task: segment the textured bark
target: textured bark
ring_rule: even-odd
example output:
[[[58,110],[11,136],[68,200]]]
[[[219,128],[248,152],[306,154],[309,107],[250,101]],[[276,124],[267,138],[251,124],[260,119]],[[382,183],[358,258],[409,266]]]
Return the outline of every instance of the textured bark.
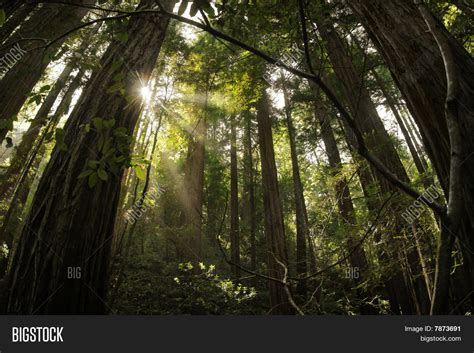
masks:
[[[2,44],[6,41],[13,31],[19,27],[26,19],[34,9],[35,9],[36,5],[29,4],[25,4],[15,12],[13,16],[9,16],[6,22],[0,28],[0,44]]]
[[[296,274],[303,277],[307,274],[307,241],[309,237],[309,228],[307,222],[307,212],[305,203],[298,159],[298,154],[296,144],[296,132],[293,124],[291,110],[291,105],[286,86],[283,81],[283,90],[285,106],[286,123],[289,137],[290,148],[292,167],[293,185],[295,201],[296,225]],[[298,294],[305,296],[307,290],[305,281],[299,281],[296,289]]]
[[[7,19],[22,5],[23,1],[21,0],[3,0],[2,2],[2,6],[5,12],[6,17]]]
[[[269,276],[281,281],[284,279],[284,268],[277,262],[281,262],[284,266],[288,266],[288,260],[286,247],[282,208],[279,190],[276,165],[275,160],[273,140],[269,103],[267,93],[263,89],[262,96],[258,103],[258,109],[257,116],[260,154],[262,174],[262,181],[265,216],[265,230],[267,245],[267,270]],[[291,314],[293,310],[289,302],[284,286],[280,283],[269,280],[268,284],[270,297],[271,313],[276,314]]]
[[[230,150],[231,158],[231,174],[230,211],[230,228],[231,262],[236,265],[232,266],[232,271],[235,279],[238,280],[240,276],[240,270],[238,266],[240,265],[240,244],[239,221],[239,206],[238,183],[237,149],[236,124],[234,115],[231,115],[231,152]]]
[[[41,150],[47,135],[55,129],[61,117],[66,114],[71,104],[72,98],[74,94],[79,87],[81,83],[84,74],[81,70],[72,81],[45,129],[34,146],[30,146],[31,148],[25,156],[18,171],[19,175],[11,174],[17,178],[14,179],[13,192],[8,210],[2,217],[2,225],[0,229],[0,240],[11,250],[8,254],[9,256],[0,261],[0,277],[4,275],[11,254],[13,250],[14,238],[17,231],[11,223],[12,218],[19,207],[25,204],[27,198],[30,192],[31,186],[30,180],[35,178],[29,174],[31,169],[36,173],[41,160]],[[25,151],[27,150],[19,146],[18,150]],[[15,155],[15,160],[19,157]],[[7,172],[11,173],[10,168]]]
[[[195,123],[191,128],[192,133],[189,137],[188,149],[185,167],[184,186],[185,193],[184,198],[184,213],[185,237],[182,241],[184,260],[196,262],[201,261],[202,241],[202,217],[203,209],[204,187],[205,146],[207,135],[207,120],[206,115],[207,103],[207,89],[206,91],[206,98],[202,108],[203,110]]]
[[[22,52],[16,56],[20,57],[0,81],[0,127],[0,144],[4,139],[10,128],[2,126],[8,121],[15,118],[51,60],[66,38],[61,38],[45,50],[39,47],[45,45],[43,41],[16,41],[21,38],[41,38],[47,40],[55,39],[69,30],[78,26],[89,10],[82,7],[53,4],[44,4],[26,23],[21,26],[20,30],[11,37],[1,51],[2,56],[6,54],[13,44],[17,43]],[[94,0],[75,0],[74,3],[81,4],[93,4]]]
[[[454,239],[458,234],[462,222],[463,210],[462,166],[466,158],[462,136],[460,117],[462,109],[461,86],[461,80],[453,50],[440,25],[424,3],[416,2],[419,11],[427,25],[430,32],[436,41],[443,59],[447,85],[445,104],[445,113],[451,151],[449,185],[449,196],[446,217],[441,217],[441,229],[439,249],[438,254],[431,314],[444,314],[448,312],[449,287],[451,267],[451,261]],[[469,261],[469,257],[473,254],[467,254],[466,261]]]
[[[331,174],[335,176],[339,173],[342,167],[342,162],[337,144],[331,124],[330,116],[322,104],[315,103],[315,115],[319,123],[322,137],[331,170]],[[355,281],[356,286],[362,283],[369,278],[369,269],[367,259],[363,246],[358,246],[359,240],[350,231],[348,227],[348,233],[346,243],[348,253],[350,253],[349,259],[349,263],[352,268],[358,270],[360,275]],[[349,227],[356,225],[355,212],[349,186],[347,179],[345,177],[335,183],[335,195],[337,202],[339,213],[345,225]],[[374,310],[367,305],[361,305],[361,314],[375,314]],[[358,290],[361,298],[367,298],[370,294],[362,290]]]
[[[389,67],[415,121],[420,130],[425,147],[445,193],[449,199],[451,161],[453,153],[445,113],[445,105],[448,94],[445,68],[442,53],[435,39],[413,1],[405,0],[397,0],[388,2],[381,0],[371,1],[357,0],[348,3],[354,13],[358,16]],[[451,51],[459,82],[459,92],[456,99],[459,109],[457,117],[461,135],[463,159],[460,183],[463,198],[462,223],[459,234],[463,244],[462,248],[464,263],[470,276],[471,288],[474,278],[474,263],[472,255],[474,247],[473,229],[474,223],[474,133],[474,112],[474,60],[456,40],[449,34],[441,23],[436,21],[441,33]],[[441,244],[450,244],[450,240],[444,239]],[[447,249],[445,245],[440,249]]]
[[[386,166],[404,182],[408,182],[409,180],[405,170],[372,100],[370,94],[365,86],[345,48],[346,47],[334,28],[327,19],[317,20],[320,34],[326,43],[329,57],[336,74],[341,82],[353,116],[359,129],[365,136],[367,146],[382,162]],[[393,186],[384,177],[378,178],[382,191],[385,192],[393,190]],[[379,174],[375,170],[374,174]]]
[[[347,52],[346,47],[334,27],[326,18],[317,20],[319,31],[327,46],[329,58],[336,74],[342,83],[343,89],[358,128],[363,134],[368,148],[385,166],[403,182],[409,183],[409,178],[379,115],[367,89],[364,84]],[[394,278],[397,282],[398,291],[397,295],[402,306],[402,313],[415,313],[419,307],[416,298],[412,298],[410,288],[413,284],[407,280],[403,280],[403,274],[394,269],[395,274]],[[400,195],[395,202],[391,202],[389,206],[393,214],[400,214],[408,204],[395,186],[376,170],[371,168],[380,188],[382,195],[392,193]],[[390,246],[390,252],[399,253],[403,243],[391,238],[402,232],[402,226],[393,220],[389,221],[394,230],[387,235]],[[411,271],[417,274],[422,270],[419,262],[410,261]],[[423,282],[421,277],[417,277],[416,287],[422,289]],[[419,299],[421,301],[428,295],[421,295]],[[415,256],[408,256],[412,260],[418,256],[415,252]],[[385,257],[385,254],[380,254]]]
[[[347,3],[361,21],[386,62],[396,82],[421,133],[425,148],[436,171],[445,194],[448,195],[450,175],[451,148],[445,114],[445,103],[447,95],[447,85],[443,58],[435,39],[417,9],[414,1],[408,0],[354,0]],[[474,60],[466,51],[446,30],[442,24],[438,22],[442,34],[448,43],[454,59],[459,79],[460,92],[457,97],[459,104],[459,112],[458,116],[465,159],[462,165],[461,187],[463,191],[464,215],[462,238],[468,249],[464,252],[465,260],[470,263],[472,274],[472,252],[474,248],[473,228],[474,222],[474,104]]]
[[[419,155],[417,150],[412,139],[404,122],[396,106],[396,103],[391,94],[388,92],[384,83],[374,68],[371,72],[375,79],[378,86],[386,100],[387,103],[397,122],[407,144],[409,150],[414,162],[416,168],[419,174],[423,176],[427,171],[426,167],[426,163],[423,159],[423,157]],[[425,183],[425,187],[432,185],[432,180],[431,183]]]
[[[244,199],[247,206],[243,208],[242,215],[242,220],[246,230],[246,234],[248,235],[250,243],[250,269],[255,272],[256,268],[257,259],[256,248],[256,219],[254,173],[253,151],[251,119],[250,114],[246,111],[245,118],[244,156]],[[256,284],[255,277],[254,279],[254,285]]]
[[[317,105],[315,107],[315,114],[319,122],[322,137],[331,170],[331,174],[335,177],[339,173],[342,167],[342,162],[337,144],[329,117],[323,106]],[[341,216],[345,225],[354,226],[356,222],[354,208],[347,179],[343,178],[335,184],[335,189],[338,207]],[[350,258],[351,266],[359,268],[364,273],[367,269],[367,260],[363,248],[359,247]],[[354,244],[358,242],[350,233],[347,240],[348,250],[351,251],[353,243]]]
[[[64,87],[73,69],[73,65],[67,65],[49,92],[32,121],[28,129],[22,137],[22,139],[16,149],[15,154],[9,167],[4,175],[0,176],[0,194],[5,195],[7,198],[11,196],[11,191],[15,184],[16,178],[22,169],[29,153],[42,129],[48,122],[48,118],[51,110],[61,91]]]
[[[77,178],[85,169],[88,161],[101,158],[101,151],[98,145],[101,135],[94,131],[88,132],[81,127],[95,117],[116,120],[116,127],[124,127],[128,135],[132,137],[142,106],[136,81],[137,74],[146,82],[152,72],[164,38],[169,19],[160,14],[142,14],[131,19],[128,28],[128,40],[125,45],[115,42],[110,45],[103,57],[101,64],[102,69],[92,76],[65,127],[64,141],[67,147],[67,152],[56,147],[41,179],[15,253],[8,279],[8,291],[7,313],[22,313],[78,314],[85,313],[96,314],[105,312],[110,249],[120,193],[122,170],[116,174],[109,172],[107,182],[99,181],[93,189],[89,187],[86,180]],[[118,73],[124,75],[125,95],[118,92],[106,92],[115,84]],[[81,279],[68,279],[66,275],[69,267],[81,267]],[[153,6],[154,0],[143,0],[139,7]],[[173,6],[172,0],[165,3],[168,8]],[[118,68],[117,62],[123,62]]]

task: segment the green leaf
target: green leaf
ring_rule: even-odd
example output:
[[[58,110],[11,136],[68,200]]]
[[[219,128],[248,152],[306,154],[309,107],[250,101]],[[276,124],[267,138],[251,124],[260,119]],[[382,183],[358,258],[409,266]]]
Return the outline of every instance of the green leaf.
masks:
[[[122,163],[121,162],[125,161],[126,158],[124,156],[120,156],[118,157],[114,160],[118,163]]]
[[[123,136],[127,136],[127,129],[123,127],[118,127],[120,128],[116,128],[113,133],[114,133],[115,136],[121,135]]]
[[[55,133],[57,142],[58,141],[63,141],[64,135],[64,130],[61,128],[56,128]]]
[[[102,152],[104,155],[108,153],[111,150],[112,146],[112,138],[107,138],[102,148]]]
[[[103,147],[105,139],[104,135],[102,133],[99,137],[99,138],[97,142],[97,147],[99,151],[101,151]]]
[[[209,16],[214,17],[215,15],[214,9],[213,8],[208,1],[203,1],[201,5],[201,9],[209,15]]]
[[[144,170],[140,167],[137,167],[133,170],[135,170],[136,177],[140,180],[145,180],[145,174]]]
[[[199,9],[196,3],[193,2],[190,9],[190,13],[189,13],[191,17],[194,17],[197,13],[197,12]]]
[[[31,97],[28,102],[28,104],[30,104],[34,102],[37,105],[41,104],[41,99],[42,99],[41,95],[37,94],[32,96]]]
[[[58,149],[61,151],[67,151],[67,145],[63,142],[62,142],[58,144]]]
[[[80,63],[80,64],[83,69],[93,70],[97,70],[96,69],[100,68],[100,65],[92,63],[84,62]]]
[[[108,180],[108,176],[105,170],[101,168],[99,168],[97,172],[99,178],[104,181]]]
[[[99,118],[94,118],[93,117],[92,122],[94,126],[97,130],[101,130],[102,129],[104,125],[103,124],[103,119]]]
[[[186,10],[187,6],[188,6],[188,2],[187,0],[183,0],[180,5],[178,10],[178,14],[179,16],[183,15]]]
[[[90,169],[83,171],[78,177],[78,179],[82,179],[87,177],[93,173],[94,173],[94,171]]]
[[[87,164],[91,169],[96,170],[100,163],[99,161],[91,160],[90,162],[89,160]]]
[[[94,188],[97,183],[98,179],[98,175],[94,172],[94,173],[89,175],[88,181],[88,185],[90,189]]]
[[[116,123],[116,120],[114,119],[108,119],[110,120],[105,120],[103,123],[104,127],[108,129],[110,129],[114,127]]]
[[[46,91],[50,90],[51,86],[50,85],[46,85],[42,87],[41,88],[39,92],[42,93],[46,92]]]

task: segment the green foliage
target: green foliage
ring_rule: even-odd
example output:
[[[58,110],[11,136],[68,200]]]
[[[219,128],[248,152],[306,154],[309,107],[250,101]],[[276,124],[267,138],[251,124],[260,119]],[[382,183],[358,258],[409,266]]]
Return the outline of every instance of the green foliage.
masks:
[[[218,274],[214,265],[199,264],[199,269],[194,268],[190,263],[173,264],[171,263],[165,266],[155,258],[148,256],[141,256],[134,259],[127,274],[115,309],[120,313],[167,315],[191,314],[202,315],[249,314],[264,313],[263,303],[254,288],[244,286],[234,282]]]
[[[78,177],[80,179],[88,178],[88,187],[93,188],[97,185],[98,181],[106,182],[110,175],[118,176],[121,170],[132,166],[132,162],[130,154],[130,148],[131,138],[128,136],[126,128],[120,127],[114,128],[116,123],[115,119],[104,119],[95,117],[89,123],[82,126],[87,134],[94,133],[99,159],[95,160],[88,160],[85,168]]]

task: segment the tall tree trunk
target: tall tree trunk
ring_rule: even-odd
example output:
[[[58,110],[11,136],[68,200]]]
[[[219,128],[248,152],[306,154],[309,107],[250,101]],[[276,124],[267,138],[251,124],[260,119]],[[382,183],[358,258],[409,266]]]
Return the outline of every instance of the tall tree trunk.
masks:
[[[365,136],[368,148],[402,181],[409,183],[409,178],[391,140],[375,107],[361,77],[357,72],[342,40],[328,18],[323,18],[317,20],[320,34],[327,44],[329,58],[337,76],[341,81],[348,102],[359,129]],[[378,182],[382,194],[395,193],[399,195],[397,202],[391,202],[389,206],[394,214],[400,214],[404,209],[403,205],[409,206],[408,201],[388,180],[377,171],[373,170],[374,175]],[[412,298],[409,287],[411,283],[407,282],[404,286],[405,290],[405,298],[400,302],[405,303],[402,309],[403,313],[415,313],[417,309],[417,298]],[[393,231],[388,238],[394,252],[398,253],[404,243],[391,239],[404,230],[396,221],[390,220]],[[422,270],[420,263],[411,262],[413,272],[417,273]],[[421,277],[417,277],[418,287],[422,288],[424,283]],[[423,295],[419,300],[428,296]],[[396,275],[400,279],[404,276]],[[417,257],[409,257],[412,259]]]
[[[206,96],[201,113],[191,130],[189,138],[188,151],[185,165],[184,188],[186,193],[184,196],[184,210],[185,238],[183,244],[185,248],[183,248],[185,260],[196,262],[201,261],[202,253],[202,216],[203,208],[204,186],[205,145],[207,134],[207,98],[208,92],[206,89]]]
[[[0,193],[8,198],[15,183],[15,179],[23,167],[29,152],[30,152],[42,128],[47,125],[50,112],[61,91],[64,87],[73,69],[73,65],[66,65],[65,69],[62,72],[32,120],[28,129],[22,137],[20,144],[16,148],[15,154],[9,167],[4,175],[0,176]]]
[[[445,112],[445,106],[448,90],[444,59],[435,38],[417,8],[414,1],[406,0],[385,1],[381,0],[355,0],[347,3],[361,21],[372,40],[384,58],[396,82],[421,133],[425,148],[436,171],[445,194],[449,200],[451,160],[453,153]],[[463,206],[459,236],[463,245],[463,255],[465,264],[468,268],[467,273],[471,274],[471,288],[474,282],[474,260],[472,255],[474,248],[474,163],[474,60],[461,45],[449,33],[438,20],[437,25],[450,50],[456,70],[459,92],[456,99],[459,109],[457,116],[462,143],[462,165],[460,181]],[[450,245],[451,240],[447,239],[442,243]]]
[[[2,143],[7,133],[12,127],[12,122],[24,104],[35,85],[39,80],[54,55],[67,37],[63,37],[57,40],[60,36],[80,24],[82,19],[87,14],[88,9],[83,7],[54,4],[44,4],[8,41],[1,55],[7,56],[11,49],[15,56],[12,66],[0,81],[0,112],[0,143]],[[12,47],[18,38],[41,38],[47,40],[55,40],[46,50],[39,48],[38,41],[28,41],[19,43]],[[74,0],[75,4],[92,5],[94,0]]]
[[[258,109],[257,116],[262,176],[262,181],[265,215],[265,231],[267,243],[267,270],[269,276],[280,281],[284,279],[285,270],[283,266],[288,266],[288,260],[286,247],[283,214],[279,190],[274,151],[272,128],[269,103],[266,91],[263,88],[261,97],[258,103]],[[290,314],[293,312],[283,285],[275,281],[269,280],[268,285],[270,297],[271,312],[275,314]]]
[[[358,244],[360,240],[351,232],[350,227],[356,226],[355,212],[347,179],[345,177],[335,183],[335,195],[337,202],[339,212],[348,232],[346,243],[350,266],[361,275],[354,277],[356,285],[363,283],[369,276],[369,270],[367,258],[363,246]],[[328,114],[324,106],[315,102],[315,115],[319,123],[322,137],[331,170],[331,173],[334,177],[340,173],[342,166],[342,162],[337,144]],[[361,312],[364,314],[370,314],[375,312],[366,305],[361,305]],[[358,290],[363,299],[369,294],[364,291]],[[349,272],[354,274],[354,271]]]
[[[253,147],[252,138],[252,126],[250,112],[245,112],[245,125],[244,148],[244,175],[245,179],[244,186],[244,198],[246,206],[243,208],[242,217],[243,223],[245,224],[246,234],[249,238],[250,246],[250,269],[255,272],[257,268],[256,233],[256,216],[254,174]],[[253,283],[255,286],[256,282],[254,279]]]
[[[375,79],[378,86],[386,100],[387,103],[391,111],[394,116],[406,142],[418,173],[422,176],[425,181],[427,180],[425,175],[427,171],[426,167],[426,163],[423,159],[423,157],[419,155],[417,150],[412,139],[404,122],[396,106],[396,103],[391,94],[388,92],[384,83],[375,69],[372,69],[371,72]],[[425,182],[425,189],[432,185],[432,180],[430,184]]]
[[[0,229],[0,240],[10,249],[9,256],[3,259],[0,263],[0,277],[3,276],[7,268],[7,264],[11,254],[12,254],[15,231],[10,225],[12,217],[20,205],[24,205],[30,192],[31,184],[27,181],[35,178],[29,177],[30,171],[37,164],[38,166],[42,158],[38,158],[38,154],[43,146],[45,140],[48,134],[52,133],[61,118],[69,109],[74,94],[79,87],[81,83],[84,74],[81,70],[72,81],[53,115],[48,123],[41,136],[33,147],[31,144],[28,149],[22,147],[20,143],[18,150],[26,153],[23,157],[21,168],[16,171],[20,175],[11,174],[17,177],[12,185],[13,191],[8,209],[5,214],[2,214],[2,225]],[[7,170],[7,175],[10,170]],[[15,159],[19,157],[15,156]]]
[[[132,136],[142,108],[139,89],[136,85],[137,73],[145,82],[149,79],[157,59],[169,20],[166,16],[155,13],[145,13],[131,18],[127,29],[128,39],[126,44],[113,42],[106,51],[101,62],[102,69],[92,76],[64,129],[64,144],[58,143],[42,177],[19,241],[8,277],[7,313],[20,313],[78,314],[85,313],[96,314],[105,312],[110,251],[119,198],[123,168],[127,166],[130,141],[128,136]],[[97,122],[91,130],[82,127],[96,117],[103,117],[102,130]],[[110,89],[117,84],[117,77],[124,77],[123,84],[125,94]],[[81,272],[80,278],[72,279],[66,275],[78,267]],[[153,0],[142,0],[138,9],[148,8],[154,5]],[[78,178],[86,170],[93,171],[87,178]],[[104,158],[112,147],[114,160]],[[102,161],[99,167],[91,168],[91,161]],[[163,2],[168,9],[174,6],[173,0]],[[115,126],[111,127],[111,118],[115,118]]]
[[[307,241],[309,237],[309,228],[307,222],[307,213],[300,173],[300,169],[298,159],[298,154],[296,144],[296,132],[293,124],[291,112],[291,105],[283,75],[281,75],[283,83],[283,91],[285,107],[285,114],[290,146],[292,167],[293,185],[295,201],[296,225],[296,274],[303,277],[307,274]],[[298,294],[305,296],[307,290],[305,281],[300,280],[296,288]]]
[[[231,182],[230,189],[231,187],[230,198],[230,223],[231,259],[233,263],[232,270],[235,279],[238,280],[240,276],[240,270],[238,266],[240,265],[240,245],[239,222],[239,206],[238,183],[237,148],[236,123],[234,115],[231,115],[230,123],[231,125],[231,152],[230,150],[231,158]]]

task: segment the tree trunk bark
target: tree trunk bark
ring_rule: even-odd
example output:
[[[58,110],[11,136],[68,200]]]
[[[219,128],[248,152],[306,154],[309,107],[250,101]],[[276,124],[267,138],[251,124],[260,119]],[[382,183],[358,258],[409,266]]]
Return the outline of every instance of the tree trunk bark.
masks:
[[[396,106],[396,102],[391,95],[387,90],[384,83],[375,69],[372,69],[371,72],[375,79],[378,86],[386,100],[386,101],[396,120],[403,135],[408,147],[416,168],[418,172],[423,178],[426,182],[425,174],[427,171],[426,167],[426,163],[419,154],[414,144],[406,126]],[[425,188],[427,188],[432,185],[432,181],[424,184]]]
[[[7,313],[86,314],[105,313],[110,250],[120,193],[123,170],[128,164],[130,141],[142,108],[139,88],[136,84],[137,73],[145,83],[149,78],[155,65],[169,20],[165,15],[148,13],[132,17],[128,25],[128,40],[126,44],[115,42],[110,45],[103,57],[100,70],[91,77],[78,104],[72,113],[64,129],[64,144],[58,143],[42,177],[16,251],[8,278]],[[96,117],[101,117],[109,126],[94,124],[90,131],[82,127]],[[77,178],[83,172],[89,170],[92,160],[100,163],[87,178]],[[123,93],[111,89],[117,84],[117,77],[123,77]],[[153,0],[144,0],[139,4],[140,9],[155,5]],[[173,0],[164,2],[168,9],[174,6]],[[113,117],[116,125],[111,127]],[[113,158],[108,157],[112,150]]]
[[[282,208],[279,190],[277,172],[275,160],[272,130],[268,97],[264,88],[258,104],[257,118],[262,174],[262,181],[265,216],[265,231],[267,243],[267,270],[269,276],[280,281],[284,280],[284,274],[285,270],[279,262],[288,267],[288,260],[286,247]],[[270,297],[271,312],[274,314],[292,314],[293,310],[290,304],[283,285],[275,281],[269,280],[268,285]]]
[[[250,269],[255,272],[257,268],[256,233],[256,220],[255,191],[253,151],[252,134],[252,126],[251,117],[249,112],[245,112],[245,125],[244,148],[244,175],[245,179],[244,186],[244,192],[245,202],[247,206],[243,208],[242,215],[242,220],[245,225],[246,235],[248,235],[250,244]],[[255,287],[256,283],[254,276],[253,284]]]
[[[22,24],[35,8],[37,6],[33,4],[25,4],[15,12],[15,13],[8,17],[7,21],[0,28],[0,44],[3,44],[5,42],[15,29],[16,29]]]
[[[453,153],[445,113],[445,106],[448,88],[443,57],[435,39],[413,1],[409,0],[354,0],[347,3],[361,21],[389,68],[421,133],[425,148],[437,174],[445,194],[449,200],[451,158]],[[474,164],[474,61],[467,51],[455,40],[438,20],[437,25],[448,44],[456,67],[459,84],[459,93],[456,98],[459,109],[457,116],[462,141],[463,159],[460,182],[463,200],[462,223],[459,234],[463,247],[464,263],[469,266],[467,272],[471,274],[471,287],[474,282],[474,260],[472,255],[474,248]],[[443,243],[449,244],[449,240]]]
[[[185,232],[183,242],[184,249],[183,249],[184,260],[196,263],[202,260],[202,218],[203,208],[204,186],[205,147],[207,136],[207,99],[208,91],[206,91],[206,99],[204,103],[203,110],[191,130],[185,167],[184,186],[185,193],[184,198],[184,216]]]
[[[298,276],[304,277],[307,273],[307,241],[309,237],[309,229],[306,216],[307,212],[304,198],[303,187],[301,180],[296,143],[296,132],[293,124],[291,112],[291,105],[283,75],[281,75],[283,83],[283,91],[285,107],[285,113],[290,147],[292,167],[293,185],[295,200],[296,226],[296,272]],[[306,281],[301,280],[298,283],[296,290],[298,294],[305,296],[307,290]]]
[[[5,214],[1,213],[2,217],[2,225],[0,229],[0,240],[10,249],[9,256],[0,262],[0,277],[3,276],[7,268],[8,261],[13,250],[14,238],[15,232],[10,226],[10,221],[15,211],[20,205],[24,205],[27,197],[30,192],[31,184],[27,181],[33,177],[28,178],[30,171],[35,164],[39,164],[41,159],[37,156],[42,147],[48,133],[52,133],[62,116],[66,113],[70,106],[74,94],[79,87],[83,77],[83,73],[81,70],[71,83],[56,110],[35,146],[32,145],[27,148],[22,147],[23,141],[18,148],[18,152],[25,153],[22,157],[22,162],[18,169],[14,173],[10,170],[19,156],[15,156],[15,160],[12,162],[12,166],[7,171],[7,175],[10,174],[12,178],[16,176],[16,180],[11,179],[11,186],[13,191],[9,207]],[[6,183],[10,182],[7,178]]]
[[[7,42],[2,51],[2,56],[6,57],[13,54],[15,59],[11,60],[10,68],[0,82],[0,124],[0,143],[2,143],[6,135],[12,128],[12,124],[29,95],[53,57],[67,37],[57,40],[45,50],[40,48],[45,42],[32,41],[20,42],[12,45],[21,38],[41,38],[47,40],[57,39],[61,35],[78,26],[89,10],[83,7],[53,4],[44,4]],[[75,4],[94,4],[93,0],[74,0]]]
[[[2,6],[5,13],[5,17],[8,19],[22,4],[23,1],[21,0],[5,0],[3,1],[2,2]]]
[[[0,176],[0,194],[4,195],[8,198],[10,196],[12,187],[15,185],[15,179],[23,167],[27,157],[39,135],[42,128],[46,125],[51,110],[61,91],[65,87],[66,82],[73,70],[73,65],[67,65],[48,94],[32,121],[28,129],[22,137],[20,144],[16,148],[15,154],[9,167],[4,175]]]
[[[231,152],[230,150],[231,158],[231,182],[230,189],[231,187],[230,198],[230,221],[231,225],[230,229],[231,251],[231,260],[234,265],[232,267],[232,271],[235,279],[239,281],[240,274],[240,270],[238,266],[240,265],[240,245],[239,222],[239,208],[238,185],[237,147],[236,126],[235,116],[231,115],[230,123],[231,125]]]
[[[395,148],[371,99],[370,94],[366,88],[362,79],[358,74],[342,40],[334,27],[327,18],[317,19],[319,31],[323,39],[327,43],[328,55],[337,77],[341,80],[344,92],[359,130],[364,134],[367,146],[371,152],[381,160],[383,164],[405,183],[409,183],[409,178]],[[396,201],[390,203],[389,207],[394,214],[400,214],[408,204],[408,200],[379,172],[372,168],[373,173],[379,185],[382,195],[393,193],[400,195]],[[405,289],[404,294],[399,295],[403,313],[416,313],[419,306],[411,297],[409,281],[402,286],[403,273],[396,276],[401,282],[396,286]],[[398,234],[403,233],[403,228],[392,219],[388,220],[394,229],[387,237],[392,251],[397,254],[404,244],[393,238]],[[420,264],[413,263],[409,264],[416,267],[412,269],[416,274],[421,268]]]

